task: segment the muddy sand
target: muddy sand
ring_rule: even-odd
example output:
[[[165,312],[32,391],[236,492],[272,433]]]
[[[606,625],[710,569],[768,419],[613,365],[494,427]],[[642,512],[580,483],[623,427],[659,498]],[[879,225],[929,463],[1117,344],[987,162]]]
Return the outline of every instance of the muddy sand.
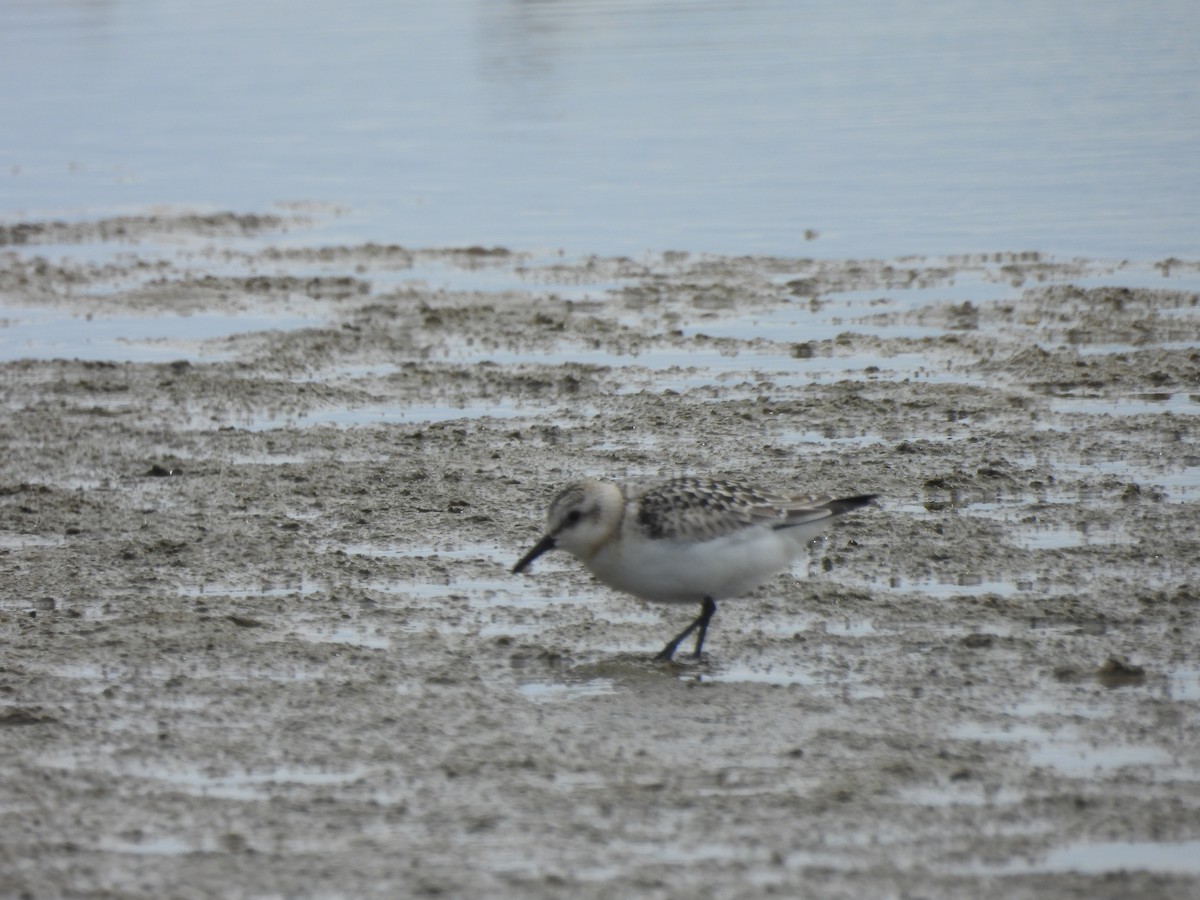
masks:
[[[0,895],[8,897],[1200,897],[1200,302],[1197,264],[1171,259],[1149,267],[1013,253],[971,258],[859,261],[691,256],[570,260],[494,247],[422,251],[381,244],[305,247],[301,221],[228,214],[9,225],[0,231],[3,461],[0,474]],[[696,611],[647,605],[599,586],[573,558],[552,553],[521,577],[507,570],[539,536],[546,503],[565,480],[684,473],[735,473],[779,490],[881,494],[879,505],[845,516],[794,568],[745,599],[721,604],[701,661],[649,659]]]

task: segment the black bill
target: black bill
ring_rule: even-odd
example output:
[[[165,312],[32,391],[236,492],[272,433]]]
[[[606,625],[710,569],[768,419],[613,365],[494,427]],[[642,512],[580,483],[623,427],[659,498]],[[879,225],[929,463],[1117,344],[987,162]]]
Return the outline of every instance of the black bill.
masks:
[[[537,544],[516,563],[511,571],[514,574],[518,574],[531,564],[536,558],[549,551],[555,549],[556,545],[555,538],[551,535],[547,535],[540,540]]]

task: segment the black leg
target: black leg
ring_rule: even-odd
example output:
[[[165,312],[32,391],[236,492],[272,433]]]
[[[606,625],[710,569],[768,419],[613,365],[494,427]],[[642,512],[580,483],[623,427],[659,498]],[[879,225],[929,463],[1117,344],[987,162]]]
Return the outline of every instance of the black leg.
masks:
[[[705,597],[702,603],[702,609],[700,615],[686,628],[679,634],[673,638],[655,658],[656,661],[670,661],[677,649],[679,644],[695,630],[699,629],[694,655],[699,658],[709,623],[716,610],[716,604],[711,597]]]
[[[698,621],[699,625],[699,629],[694,652],[694,656],[698,659],[700,658],[702,646],[708,629],[709,623],[716,611],[716,602],[710,597],[705,597],[702,604],[702,611]]]

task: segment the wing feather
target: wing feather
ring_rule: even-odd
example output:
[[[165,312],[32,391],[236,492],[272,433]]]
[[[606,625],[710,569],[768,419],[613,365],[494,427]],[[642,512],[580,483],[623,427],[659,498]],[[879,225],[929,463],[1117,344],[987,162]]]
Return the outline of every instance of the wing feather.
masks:
[[[843,508],[829,496],[787,496],[769,492],[740,481],[692,477],[680,477],[646,486],[631,485],[629,489],[638,526],[649,538],[678,541],[701,541],[710,540],[756,525],[778,528],[794,527],[832,516],[861,504],[857,502]]]

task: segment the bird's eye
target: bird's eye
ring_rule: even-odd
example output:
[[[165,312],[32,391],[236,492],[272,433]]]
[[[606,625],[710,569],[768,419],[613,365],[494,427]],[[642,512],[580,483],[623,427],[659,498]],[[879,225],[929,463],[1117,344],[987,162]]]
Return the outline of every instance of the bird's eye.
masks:
[[[569,512],[566,517],[566,524],[575,524],[581,519],[582,515],[581,511],[576,509]]]

